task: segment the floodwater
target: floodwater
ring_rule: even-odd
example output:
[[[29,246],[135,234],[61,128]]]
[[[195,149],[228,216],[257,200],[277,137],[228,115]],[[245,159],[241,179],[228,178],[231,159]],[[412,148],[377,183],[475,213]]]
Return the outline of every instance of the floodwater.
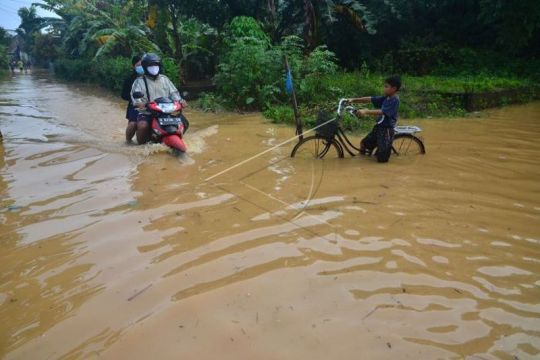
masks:
[[[190,155],[177,158],[158,144],[140,147],[123,145],[124,106],[116,97],[91,87],[62,84],[40,74],[11,77],[0,82],[0,128],[5,136],[0,148],[0,359],[20,359],[539,359],[540,351],[540,102],[490,111],[478,118],[407,122],[423,127],[428,154],[412,159],[393,159],[385,166],[365,158],[306,160],[288,158],[292,142],[220,175],[222,171],[293,136],[293,129],[264,122],[259,115],[187,113],[192,125],[187,137]]]

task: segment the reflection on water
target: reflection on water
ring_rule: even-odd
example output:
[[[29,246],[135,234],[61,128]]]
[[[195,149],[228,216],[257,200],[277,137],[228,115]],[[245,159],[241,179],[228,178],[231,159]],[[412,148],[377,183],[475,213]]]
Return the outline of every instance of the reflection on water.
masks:
[[[281,148],[209,181],[203,180],[292,136],[292,129],[264,123],[258,115],[188,113],[192,126],[188,139],[191,154],[177,158],[160,145],[123,146],[123,104],[92,87],[60,84],[40,74],[9,79],[0,84],[0,127],[6,138],[0,148],[0,354],[7,359],[76,358],[161,358],[351,359],[426,358],[531,359],[540,357],[540,145],[536,139],[540,131],[540,103],[491,111],[481,119],[422,121],[429,154],[413,161],[393,158],[390,164],[382,166],[364,158],[330,159],[314,162],[288,158],[289,147]]]

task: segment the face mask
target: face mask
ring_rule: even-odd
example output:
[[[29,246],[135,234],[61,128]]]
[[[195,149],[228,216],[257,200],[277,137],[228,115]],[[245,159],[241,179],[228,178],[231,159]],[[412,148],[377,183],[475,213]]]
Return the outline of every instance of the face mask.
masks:
[[[154,76],[158,74],[160,69],[160,67],[158,66],[149,66],[147,69],[150,75]]]
[[[135,68],[135,72],[139,75],[143,75],[144,74],[144,70],[142,66],[136,66]]]

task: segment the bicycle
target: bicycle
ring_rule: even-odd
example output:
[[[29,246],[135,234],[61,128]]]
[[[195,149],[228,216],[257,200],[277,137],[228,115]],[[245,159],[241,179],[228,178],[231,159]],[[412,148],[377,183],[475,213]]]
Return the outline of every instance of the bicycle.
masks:
[[[356,117],[356,108],[350,105],[346,98],[339,101],[336,117],[328,120],[320,114],[319,115],[315,129],[315,134],[304,138],[300,135],[300,141],[296,144],[291,153],[291,157],[299,157],[323,159],[326,155],[335,153],[338,158],[344,158],[346,152],[351,156],[360,155],[361,149],[352,144],[340,124],[344,114],[346,112]],[[423,130],[417,126],[396,126],[394,129],[395,133],[392,145],[392,154],[396,156],[410,156],[426,154],[425,146],[421,138],[415,135]],[[376,147],[371,152],[365,155],[371,155],[376,153]]]

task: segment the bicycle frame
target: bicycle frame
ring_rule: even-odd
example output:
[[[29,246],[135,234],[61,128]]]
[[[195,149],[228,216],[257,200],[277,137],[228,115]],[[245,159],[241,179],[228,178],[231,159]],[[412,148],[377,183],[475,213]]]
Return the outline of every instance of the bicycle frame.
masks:
[[[336,111],[338,124],[339,125],[344,113],[347,112],[354,116],[358,118],[356,112],[358,109],[348,103],[348,99],[343,98],[339,100],[338,107]],[[358,152],[360,152],[359,148],[353,145],[344,132],[340,125],[338,127],[338,131],[336,135],[343,148],[352,156],[356,155],[347,147],[349,146]],[[395,135],[399,135],[404,134],[415,135],[423,130],[417,126],[406,125],[404,126],[395,126],[394,129]]]
[[[339,157],[343,157],[345,152],[354,157],[360,153],[361,151],[360,147],[355,146],[347,136],[341,126],[341,121],[346,111],[353,116],[358,117],[356,113],[358,109],[350,104],[347,99],[340,99],[338,105],[336,112],[337,117],[333,120],[337,122],[337,129],[332,137],[317,133],[312,137],[320,139],[328,143],[333,143],[337,148]],[[396,139],[401,137],[414,138],[415,141],[419,142],[421,153],[425,153],[423,141],[415,135],[423,130],[417,126],[396,126],[394,129]],[[301,146],[302,140],[301,140],[290,155],[293,156],[298,146]],[[395,155],[399,155],[399,151],[392,146],[392,150]],[[325,153],[319,155],[319,157],[323,157]]]

